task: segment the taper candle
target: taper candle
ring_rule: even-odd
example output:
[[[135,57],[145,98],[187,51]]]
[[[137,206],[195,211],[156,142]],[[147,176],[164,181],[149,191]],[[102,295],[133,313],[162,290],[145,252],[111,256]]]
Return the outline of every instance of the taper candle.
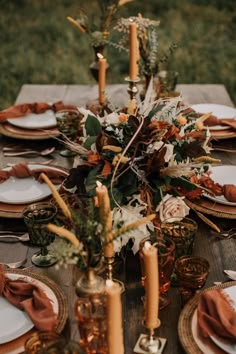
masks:
[[[122,317],[122,311],[121,292],[121,288],[119,284],[114,282],[111,280],[107,280],[106,283],[107,308],[107,330],[108,352],[110,354],[123,354],[124,352],[123,334]]]
[[[114,255],[114,248],[113,241],[111,241],[113,237],[112,234],[112,216],[110,208],[110,202],[107,188],[99,182],[97,182],[96,193],[98,203],[100,220],[103,226],[104,240],[106,244],[104,247],[104,256],[107,257],[113,257]]]
[[[136,23],[133,22],[129,24],[129,49],[130,47],[129,56],[129,79],[131,80],[135,80],[137,77],[138,72],[137,71],[137,47],[137,27]]]
[[[145,276],[144,286],[145,288],[145,327],[149,329],[154,329],[158,326],[159,322],[158,318],[159,302],[159,285],[158,262],[158,258],[157,249],[148,242],[145,242],[142,250],[143,256]]]
[[[106,76],[106,66],[107,60],[101,54],[99,55],[98,53],[99,61],[99,71],[98,78],[99,96],[99,102],[100,104],[104,104],[105,102],[105,94]]]

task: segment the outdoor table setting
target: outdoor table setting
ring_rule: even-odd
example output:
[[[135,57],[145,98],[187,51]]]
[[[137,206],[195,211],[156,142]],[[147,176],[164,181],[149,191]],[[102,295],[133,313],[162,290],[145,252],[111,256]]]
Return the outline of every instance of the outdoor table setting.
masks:
[[[142,101],[139,97],[140,87],[137,65],[137,35],[135,22],[129,24],[130,58],[129,76],[122,85],[106,85],[106,61],[103,56],[99,58],[98,85],[23,85],[14,105],[0,112],[0,153],[1,157],[0,184],[0,274],[1,281],[0,315],[0,353],[56,353],[63,349],[62,353],[157,353],[218,354],[235,352],[236,324],[235,310],[236,304],[236,149],[236,110],[223,85],[177,85],[174,92],[165,92],[158,96],[151,79]],[[45,351],[35,351],[35,343],[46,347]],[[57,98],[54,102],[47,102],[50,95]]]

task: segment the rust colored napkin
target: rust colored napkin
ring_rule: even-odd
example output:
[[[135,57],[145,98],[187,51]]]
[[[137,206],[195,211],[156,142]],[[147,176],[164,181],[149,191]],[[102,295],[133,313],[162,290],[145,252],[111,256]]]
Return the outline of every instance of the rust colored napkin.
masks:
[[[37,329],[47,331],[54,330],[57,322],[57,316],[54,312],[51,302],[46,295],[42,289],[33,284],[26,282],[22,280],[12,280],[7,277],[4,273],[0,265],[0,295],[4,296],[9,302],[21,310],[25,311],[27,313]]]
[[[236,119],[232,118],[220,118],[222,119],[215,117],[217,116],[211,115],[206,121],[205,119],[204,125],[211,127],[215,126],[216,125],[226,125],[236,130]]]
[[[236,310],[234,309],[230,299],[225,292],[220,289],[216,289],[214,290],[210,290],[205,292],[200,296],[197,309],[198,319],[198,323],[199,329],[203,337],[207,337],[211,335],[220,340],[226,342],[232,342],[236,343]]]
[[[32,113],[38,114],[43,113],[48,110],[52,110],[55,112],[65,109],[78,109],[76,106],[72,105],[66,105],[61,101],[59,101],[51,105],[47,103],[41,102],[29,103],[14,105],[2,111],[0,111],[0,123],[4,122],[5,121],[9,118],[15,118],[27,115],[27,114]]]
[[[7,180],[11,176],[19,178],[33,177],[40,182],[43,182],[39,177],[42,172],[45,173],[54,184],[58,184],[62,183],[65,178],[67,177],[67,173],[63,171],[59,170],[54,170],[44,167],[32,170],[30,170],[25,162],[22,162],[15,165],[8,171],[0,170],[0,183],[2,183]]]

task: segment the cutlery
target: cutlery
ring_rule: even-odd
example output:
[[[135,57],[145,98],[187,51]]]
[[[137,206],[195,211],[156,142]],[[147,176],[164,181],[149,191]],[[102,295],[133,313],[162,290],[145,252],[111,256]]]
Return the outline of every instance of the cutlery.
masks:
[[[218,238],[223,239],[230,239],[236,237],[236,228],[232,228],[228,230],[223,230],[219,232],[216,232],[211,230],[211,235],[212,235]]]
[[[48,148],[41,151],[33,150],[28,150],[15,152],[8,150],[9,151],[4,151],[4,156],[12,157],[17,156],[29,155],[33,155],[46,156],[52,153],[55,149],[55,147],[50,147],[52,148]]]
[[[20,268],[21,267],[26,263],[27,259],[26,257],[25,259],[24,259],[20,261],[9,263],[3,263],[4,266],[12,269]]]
[[[3,233],[0,233],[0,243],[1,241],[6,242],[19,242],[17,241],[25,242],[29,241],[29,235],[28,233],[20,234],[22,235],[17,235],[17,233],[9,232],[6,231],[3,235]]]

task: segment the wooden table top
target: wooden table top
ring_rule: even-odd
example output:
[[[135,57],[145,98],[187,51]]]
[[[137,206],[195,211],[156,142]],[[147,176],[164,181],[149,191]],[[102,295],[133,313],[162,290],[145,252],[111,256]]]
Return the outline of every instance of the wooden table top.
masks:
[[[124,312],[125,354],[131,354],[140,333],[145,333],[142,326],[143,306],[141,299],[143,292],[140,282],[140,271],[138,257],[129,255],[121,268],[121,272],[116,274],[125,284],[124,303],[123,301]],[[202,256],[209,261],[211,268],[205,287],[210,287],[215,282],[224,282],[228,278],[223,274],[224,269],[236,269],[236,243],[235,239],[217,241],[210,236],[210,228],[193,214],[191,215],[197,220],[199,228],[194,247],[194,255]],[[40,101],[53,101],[62,100],[66,103],[75,104],[83,106],[88,100],[97,98],[97,87],[84,85],[23,85],[17,98],[16,103]],[[184,353],[179,341],[177,329],[178,320],[181,309],[177,288],[171,288],[169,295],[172,303],[160,313],[161,326],[157,332],[158,335],[167,339],[167,343],[164,352],[166,354],[179,354]],[[74,286],[78,276],[78,269],[71,267],[58,271],[53,267],[45,269],[32,266],[32,270],[48,276],[61,286],[67,296],[69,305],[69,320],[66,330],[70,330],[70,335],[74,340],[79,338],[77,326],[74,317],[74,303],[76,298]],[[216,103],[233,107],[233,103],[223,85],[178,85],[177,90],[181,92],[186,102],[190,104],[203,103]],[[14,261],[26,251],[27,246],[20,244],[4,244],[0,243],[0,262]],[[126,85],[107,85],[108,95],[113,101],[115,105],[125,104],[128,98]],[[15,163],[23,160],[21,158],[7,158],[3,156],[2,147],[17,140],[0,136],[0,146],[1,168],[6,166],[8,162]],[[25,228],[21,219],[4,218],[0,217],[0,230]],[[224,164],[236,165],[236,154],[219,152],[213,156],[220,158]],[[71,168],[74,159],[67,159],[55,154],[55,163],[66,168]],[[48,144],[47,140],[38,142],[19,140],[18,143],[24,146],[35,146]],[[29,246],[26,267],[31,265],[31,255],[37,250]],[[236,226],[236,220],[212,219],[218,222],[232,223]],[[236,148],[236,139],[230,139],[230,144]],[[45,160],[41,157],[33,160],[39,163]]]

